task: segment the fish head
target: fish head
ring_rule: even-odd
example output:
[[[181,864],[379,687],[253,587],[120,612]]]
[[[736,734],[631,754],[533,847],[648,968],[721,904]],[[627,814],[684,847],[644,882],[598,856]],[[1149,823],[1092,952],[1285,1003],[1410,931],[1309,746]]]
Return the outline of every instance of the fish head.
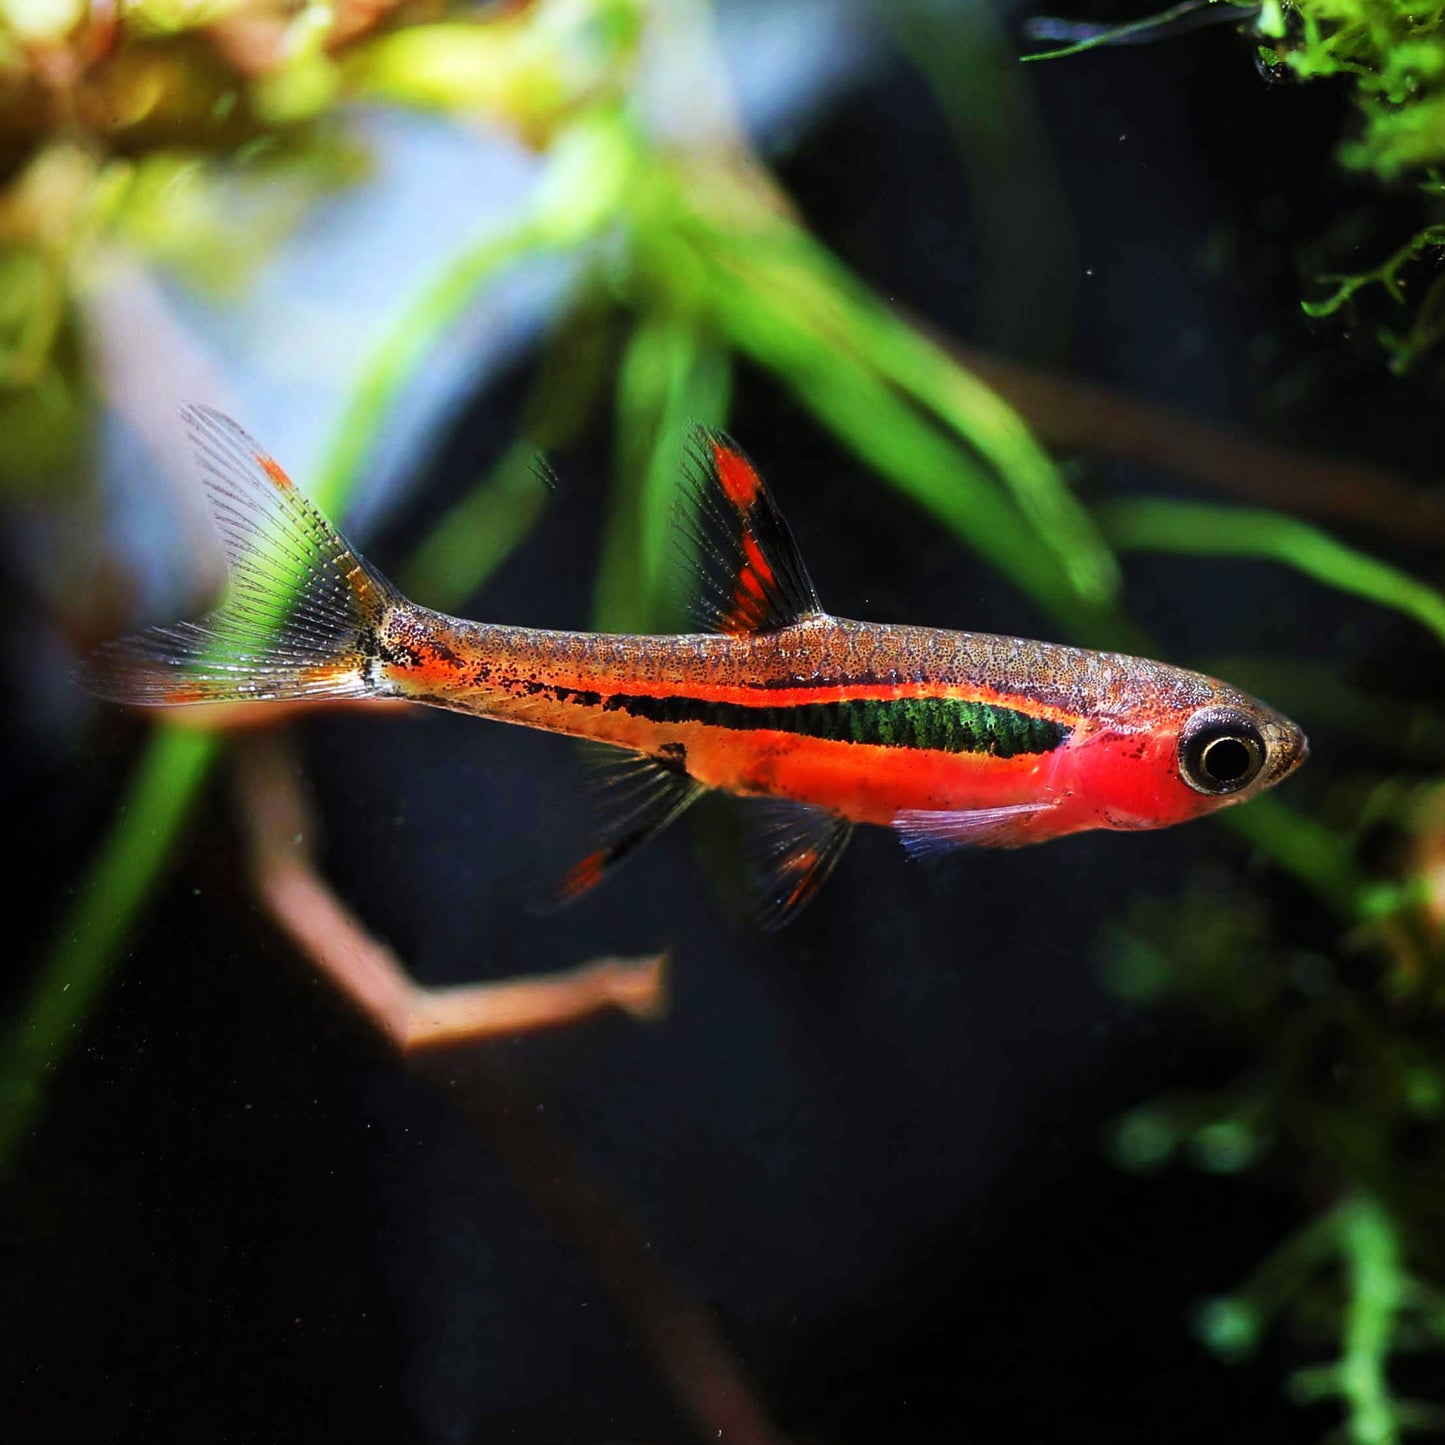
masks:
[[[1146,829],[1172,825],[1252,799],[1290,775],[1309,754],[1303,729],[1278,711],[1227,684],[1193,673],[1156,667],[1148,698],[1080,730],[1064,753],[1053,781],[1068,803],[1066,828]]]

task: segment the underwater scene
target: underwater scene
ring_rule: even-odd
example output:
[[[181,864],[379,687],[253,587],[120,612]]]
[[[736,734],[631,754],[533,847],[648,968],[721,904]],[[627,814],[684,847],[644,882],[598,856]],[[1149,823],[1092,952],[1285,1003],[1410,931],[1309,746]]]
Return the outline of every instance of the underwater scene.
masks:
[[[665,1445],[1061,1445],[1083,1441],[1394,1445],[1445,1430],[1445,3],[1387,0],[297,0],[0,0],[0,523],[11,937],[0,972],[0,1418],[7,1441]]]

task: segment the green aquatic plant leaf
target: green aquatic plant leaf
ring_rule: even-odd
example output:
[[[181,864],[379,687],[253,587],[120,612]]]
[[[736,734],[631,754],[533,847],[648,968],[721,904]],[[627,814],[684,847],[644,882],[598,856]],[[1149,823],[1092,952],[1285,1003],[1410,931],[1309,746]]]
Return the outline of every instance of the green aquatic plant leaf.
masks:
[[[483,289],[512,266],[547,249],[547,237],[529,216],[514,227],[489,235],[462,251],[424,288],[362,370],[342,418],[335,443],[308,493],[324,512],[335,513],[353,483],[363,471],[381,428],[400,392],[448,330],[477,299]]]
[[[1445,225],[1432,225],[1424,228],[1377,266],[1360,272],[1321,275],[1319,281],[1336,287],[1331,294],[1320,299],[1302,301],[1301,306],[1305,314],[1313,318],[1329,317],[1335,314],[1367,286],[1377,285],[1384,289],[1392,300],[1403,303],[1405,297],[1400,273],[1408,264],[1433,250],[1445,250]]]
[[[1099,509],[1099,518],[1106,534],[1119,548],[1215,556],[1256,558],[1285,564],[1327,586],[1399,612],[1422,624],[1445,645],[1445,594],[1421,580],[1337,540],[1312,525],[1283,514],[1244,508],[1231,508],[1154,498],[1135,498],[1115,502]]]
[[[656,272],[686,276],[690,302],[705,306],[732,347],[773,373],[863,461],[933,514],[1020,588],[1086,638],[1121,642],[1124,634],[1111,603],[1115,564],[1095,527],[1010,407],[928,341],[907,342],[909,328],[855,281],[789,232],[724,237],[715,226],[692,223],[650,236],[647,265]]]
[[[1217,814],[1220,823],[1250,843],[1277,868],[1307,886],[1329,908],[1344,919],[1353,919],[1366,915],[1368,894],[1366,882],[1347,839],[1271,794],[1252,799],[1248,807],[1232,808]]]
[[[1071,38],[1069,43],[1059,48],[1020,56],[1024,62],[1065,58],[1098,47],[1151,42],[1213,23],[1239,22],[1254,18],[1261,10],[1256,0],[1180,0],[1180,2],[1152,15],[1110,26],[1040,17],[1026,24],[1026,33],[1033,39]]]
[[[134,769],[111,822],[14,1025],[0,1043],[0,1169],[30,1131],[42,1104],[45,1082],[66,1059],[104,983],[117,952],[156,885],[220,749],[220,739],[197,729],[162,725],[152,735]]]
[[[681,448],[690,424],[721,425],[726,418],[731,376],[726,355],[693,323],[665,314],[640,320],[629,339],[619,368],[616,392],[616,444],[613,490],[595,588],[593,623],[602,631],[663,630],[680,618],[671,615],[668,580],[676,565],[674,517],[683,458]]]
[[[411,554],[398,576],[402,590],[431,606],[445,610],[461,607],[531,532],[547,506],[547,489],[538,476],[538,450],[526,435],[506,450],[498,462],[468,493],[445,512]]]
[[[1036,550],[1041,544],[1065,586],[1084,607],[1108,610],[1118,590],[1118,565],[1092,519],[1017,414],[996,393],[882,301],[805,232],[782,223],[764,237],[723,235],[710,230],[699,238],[718,271],[714,301],[740,322],[754,312],[765,312],[776,335],[786,324],[796,337],[792,353],[801,367],[809,353],[829,353],[839,367],[849,366],[865,386],[879,381],[926,415],[942,423],[967,450],[984,461],[1021,510],[1034,535],[1036,572],[1046,563]]]
[[[99,849],[85,869],[75,900],[62,920],[31,995],[9,1037],[0,1042],[0,1169],[4,1166],[31,1127],[43,1100],[44,1080],[69,1053],[145,903],[165,869],[191,809],[214,764],[224,752],[224,738],[200,729],[161,723],[134,768],[123,800]],[[463,307],[475,299],[481,286],[512,260],[531,253],[536,239],[525,226],[464,253],[420,299],[364,372],[327,457],[307,491],[326,511],[339,512],[363,471],[385,409]],[[491,564],[499,564],[506,552],[492,538]],[[474,566],[468,580],[479,585],[482,573]],[[519,542],[527,529],[518,527],[510,540]]]

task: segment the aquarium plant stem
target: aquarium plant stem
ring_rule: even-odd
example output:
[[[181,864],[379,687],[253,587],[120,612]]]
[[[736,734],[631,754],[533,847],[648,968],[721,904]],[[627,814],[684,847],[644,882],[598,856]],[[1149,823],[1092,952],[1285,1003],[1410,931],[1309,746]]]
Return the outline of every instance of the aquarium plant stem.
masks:
[[[1445,644],[1445,594],[1390,565],[1342,543],[1316,527],[1292,517],[1263,510],[1185,503],[1155,498],[1129,498],[1099,509],[1105,533],[1119,548],[1202,555],[1252,558],[1285,564],[1320,583],[1412,617]]]
[[[0,1169],[31,1126],[42,1100],[44,1076],[55,1073],[79,1038],[81,1025],[103,986],[117,954],[160,877],[172,847],[220,750],[220,738],[192,728],[164,725],[153,731],[109,828],[13,1031],[0,1048]]]
[[[1380,1203],[1367,1195],[1352,1200],[1341,1215],[1342,1245],[1349,1271],[1349,1299],[1346,1311],[1344,1349],[1339,1371],[1340,1389],[1349,1407],[1351,1437],[1356,1445],[1392,1445],[1399,1439],[1398,1414],[1385,1373],[1396,1316],[1401,1303],[1401,1280],[1397,1241],[1392,1221]]]

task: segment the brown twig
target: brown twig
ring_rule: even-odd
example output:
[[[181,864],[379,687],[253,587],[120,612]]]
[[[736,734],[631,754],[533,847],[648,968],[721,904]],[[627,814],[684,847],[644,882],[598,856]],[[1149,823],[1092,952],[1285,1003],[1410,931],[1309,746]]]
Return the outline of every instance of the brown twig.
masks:
[[[1012,405],[1042,439],[1053,445],[1140,462],[1184,480],[1204,484],[1267,505],[1371,527],[1407,543],[1437,545],[1445,541],[1445,497],[1366,464],[1283,448],[1243,437],[1164,408],[1122,396],[1089,383],[1025,366],[960,344],[935,332],[932,338]]]
[[[194,727],[209,732],[236,733],[265,732],[303,717],[312,717],[324,711],[364,712],[371,715],[389,715],[415,720],[420,710],[413,704],[402,699],[368,698],[308,699],[201,703],[174,708],[168,715],[167,722],[169,726]]]
[[[339,993],[403,1056],[572,1023],[615,1006],[643,1020],[658,1018],[666,1007],[666,953],[633,960],[604,958],[561,974],[442,989],[422,987],[409,976],[398,956],[372,936],[338,898],[316,868],[310,849],[316,825],[302,797],[292,762],[281,735],[273,731],[249,740],[238,752],[238,797],[250,844],[252,882],[269,913]]]
[[[446,990],[422,989],[411,980],[397,956],[368,933],[318,873],[308,848],[316,830],[283,736],[273,732],[245,739],[237,748],[239,800],[257,893],[277,924],[417,1076],[433,1084],[474,1125],[552,1232],[582,1258],[649,1353],[679,1405],[705,1440],[740,1445],[786,1445],[713,1317],[677,1285],[615,1194],[586,1168],[532,1100],[518,1101],[518,1081],[485,1050],[441,1055],[457,1044],[580,1019],[607,1007],[619,1007],[639,1018],[655,1018],[665,1004],[665,954],[638,961],[606,959],[561,975]]]
[[[582,1259],[638,1338],[703,1441],[737,1445],[786,1445],[786,1439],[764,1411],[757,1388],[732,1350],[712,1314],[679,1287],[613,1190],[583,1166],[567,1142],[538,1112],[536,1099],[514,1099],[515,1085],[486,1053],[476,1052],[442,1074],[439,1059],[423,1063],[417,1072],[431,1077],[478,1130],[550,1230]],[[467,1087],[445,1088],[460,1075]]]

